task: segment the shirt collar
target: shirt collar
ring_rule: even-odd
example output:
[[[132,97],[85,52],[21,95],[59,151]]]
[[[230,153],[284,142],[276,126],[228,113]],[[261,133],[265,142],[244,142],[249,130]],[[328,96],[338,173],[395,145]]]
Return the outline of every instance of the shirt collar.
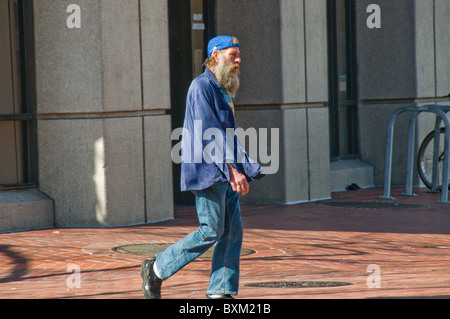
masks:
[[[211,70],[207,67],[205,69],[205,73],[208,78],[220,89],[221,87],[218,82]]]

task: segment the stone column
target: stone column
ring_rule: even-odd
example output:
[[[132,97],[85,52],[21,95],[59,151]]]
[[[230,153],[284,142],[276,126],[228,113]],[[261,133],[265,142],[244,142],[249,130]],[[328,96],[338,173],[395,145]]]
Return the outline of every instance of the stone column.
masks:
[[[241,42],[242,64],[242,85],[236,100],[237,108],[237,125],[246,129],[252,127],[258,129],[279,129],[279,151],[278,172],[252,184],[252,192],[243,198],[243,202],[263,202],[294,203],[321,199],[330,197],[329,127],[327,102],[328,98],[328,82],[326,0],[278,0],[249,0],[247,1],[217,1],[217,26],[218,34],[236,35]],[[274,150],[273,145],[269,145],[268,152]],[[269,163],[262,166],[270,166],[274,163]]]
[[[67,12],[67,8],[73,1],[38,0],[34,2],[36,48],[36,67],[40,189],[55,200],[55,218],[57,226],[112,226],[136,224],[173,218],[173,208],[170,148],[170,116],[167,112],[170,108],[170,91],[167,4],[163,1],[114,0],[77,0],[80,11],[80,28],[68,28],[67,20],[75,11]]]

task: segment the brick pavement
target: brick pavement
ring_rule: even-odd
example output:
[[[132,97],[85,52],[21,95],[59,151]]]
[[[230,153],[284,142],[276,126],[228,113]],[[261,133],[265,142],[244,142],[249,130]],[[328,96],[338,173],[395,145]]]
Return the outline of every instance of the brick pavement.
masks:
[[[450,298],[450,204],[437,203],[440,195],[427,193],[422,189],[417,189],[418,197],[399,197],[393,202],[426,205],[418,208],[347,208],[326,206],[320,203],[308,203],[290,206],[270,205],[246,205],[242,207],[245,230],[244,247],[256,250],[255,254],[241,257],[241,285],[239,299],[312,299],[411,298]],[[139,269],[144,257],[113,252],[111,248],[119,245],[145,243],[172,243],[197,228],[196,214],[192,208],[177,208],[175,220],[157,224],[109,229],[52,229],[0,234],[0,298],[17,299],[143,299]],[[163,284],[163,299],[204,299],[209,277],[210,259],[201,258],[189,265]],[[248,288],[246,284],[273,281],[336,281],[353,283],[347,286],[316,288]],[[332,201],[380,202],[381,188],[360,191],[335,193]],[[380,268],[379,288],[368,288],[368,282],[376,274],[368,271],[370,264]],[[393,195],[401,193],[404,189],[393,189]],[[79,278],[73,270],[80,269]]]

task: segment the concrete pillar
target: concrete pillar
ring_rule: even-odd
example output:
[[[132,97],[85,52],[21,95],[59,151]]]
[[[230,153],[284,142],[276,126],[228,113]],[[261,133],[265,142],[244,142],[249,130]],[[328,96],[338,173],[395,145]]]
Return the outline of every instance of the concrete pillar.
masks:
[[[330,172],[329,161],[328,110],[326,106],[328,98],[328,89],[326,0],[306,0],[296,1],[290,0],[217,1],[217,33],[237,36],[240,41],[243,60],[241,81],[242,85],[236,100],[237,108],[237,127],[278,129],[280,133],[279,148],[279,169],[276,174],[270,175],[252,185],[252,192],[242,200],[246,202],[268,202],[293,203],[326,198],[330,196],[329,176]]]
[[[82,14],[80,28],[68,28],[66,19],[72,14],[66,10],[72,1],[39,0],[34,2],[36,45],[36,67],[40,189],[54,199],[56,225],[61,226],[112,226],[136,224],[173,218],[171,165],[160,164],[160,160],[170,161],[170,116],[165,113],[170,107],[170,92],[167,3],[162,1],[115,0],[81,0],[77,2]],[[171,194],[162,199],[158,194],[161,189]]]

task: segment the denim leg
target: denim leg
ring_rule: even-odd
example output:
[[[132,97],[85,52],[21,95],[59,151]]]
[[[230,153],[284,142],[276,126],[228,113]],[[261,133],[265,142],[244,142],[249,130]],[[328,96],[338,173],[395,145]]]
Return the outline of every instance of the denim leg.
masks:
[[[214,245],[223,234],[224,228],[226,205],[226,193],[229,183],[219,183],[207,189],[196,192],[196,207],[200,226],[196,231],[188,235],[156,256],[156,263],[160,274],[163,280],[168,279],[189,263],[201,255]]]
[[[239,196],[230,186],[227,190],[226,197],[226,208],[224,224],[224,230],[223,234],[216,244],[212,264],[212,270],[209,287],[207,291],[208,294],[226,294],[237,295],[239,287],[239,273],[240,255],[243,237],[243,228],[241,216],[241,212],[239,202]]]

